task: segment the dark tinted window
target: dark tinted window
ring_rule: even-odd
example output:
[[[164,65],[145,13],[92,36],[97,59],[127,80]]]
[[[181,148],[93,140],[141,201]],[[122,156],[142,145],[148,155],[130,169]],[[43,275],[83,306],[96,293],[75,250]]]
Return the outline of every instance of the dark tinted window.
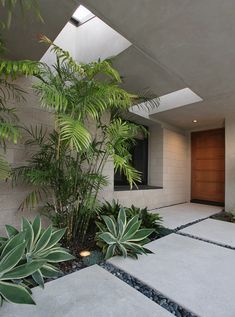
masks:
[[[136,143],[133,147],[131,152],[132,156],[132,166],[136,169],[142,173],[141,176],[142,181],[141,182],[142,185],[147,185],[148,175],[148,139],[146,138],[144,139],[136,139]],[[114,176],[114,185],[117,186],[124,185],[128,185],[128,182],[126,178],[123,174],[118,171]]]

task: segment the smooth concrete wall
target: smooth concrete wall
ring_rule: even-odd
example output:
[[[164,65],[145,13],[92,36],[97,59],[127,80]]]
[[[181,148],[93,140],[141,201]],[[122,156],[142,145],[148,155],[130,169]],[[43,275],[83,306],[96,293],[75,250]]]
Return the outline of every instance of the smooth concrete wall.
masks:
[[[163,187],[163,141],[164,143],[163,136],[163,130],[160,124],[155,124],[149,128],[149,142],[148,147],[149,145],[148,154],[148,185]]]
[[[0,181],[0,233],[2,233],[5,224],[10,224],[15,226],[19,226],[21,217],[26,216],[30,218],[34,217],[35,213],[26,211],[24,212],[18,210],[21,203],[32,188],[21,184],[16,187],[12,187],[12,182],[10,180],[6,182]],[[9,105],[15,107],[17,110],[17,115],[19,118],[19,125],[29,127],[30,125],[34,126],[43,124],[43,126],[49,130],[53,124],[53,116],[49,112],[44,110],[38,106],[39,104],[38,98],[32,91],[32,83],[31,79],[20,78],[22,79],[17,80],[17,84],[26,91],[25,97],[26,101],[19,104],[14,102]],[[6,158],[12,166],[23,166],[31,156],[33,150],[34,149],[24,145],[26,134],[22,133],[22,137],[17,144],[8,143],[5,155],[2,149],[0,151]]]
[[[150,209],[181,203],[188,202],[190,199],[189,172],[190,174],[189,165],[190,156],[189,147],[189,141],[188,136],[172,130],[165,128],[160,129],[159,126],[151,127],[152,134],[150,130],[150,155],[149,184],[159,186],[162,182],[163,188],[161,189],[138,190],[126,191],[115,191],[113,197],[126,206],[133,204],[140,207],[144,207],[146,206]]]
[[[229,211],[233,210],[235,207],[235,114],[226,118],[225,123],[225,208],[228,212]]]

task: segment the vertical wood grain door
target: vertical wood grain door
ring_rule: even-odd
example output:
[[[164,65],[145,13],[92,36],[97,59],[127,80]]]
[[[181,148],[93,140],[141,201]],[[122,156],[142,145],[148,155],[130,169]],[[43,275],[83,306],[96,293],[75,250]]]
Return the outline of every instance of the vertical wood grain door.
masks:
[[[191,184],[191,197],[192,201],[202,201],[222,204],[224,203],[225,189],[225,129],[217,129],[213,130],[195,132],[191,134],[191,160],[192,170],[191,175],[192,179]]]

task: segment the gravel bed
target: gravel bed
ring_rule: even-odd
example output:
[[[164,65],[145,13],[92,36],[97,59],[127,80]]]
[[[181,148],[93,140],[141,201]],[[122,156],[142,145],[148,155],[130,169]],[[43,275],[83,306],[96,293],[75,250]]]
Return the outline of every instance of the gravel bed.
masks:
[[[167,310],[175,316],[180,317],[200,317],[188,311],[159,292],[140,281],[136,278],[111,264],[106,262],[103,262],[100,266],[129,285],[134,288],[153,301],[158,304],[162,307]]]
[[[217,246],[230,249],[235,250],[235,247],[233,247],[229,245],[224,244],[216,242],[213,242],[213,241],[202,238],[186,233],[180,232],[176,232],[176,234],[188,237],[193,239],[202,241],[208,243],[213,244]]]
[[[210,218],[212,216],[208,216],[208,217],[198,219],[194,221],[180,226],[174,229],[175,233],[176,232],[179,230],[181,230],[188,227],[203,221]]]

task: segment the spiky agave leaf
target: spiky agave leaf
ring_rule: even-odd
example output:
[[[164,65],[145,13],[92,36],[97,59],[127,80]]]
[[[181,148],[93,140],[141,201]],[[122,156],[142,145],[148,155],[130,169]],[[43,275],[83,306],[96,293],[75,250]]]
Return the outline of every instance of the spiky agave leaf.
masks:
[[[141,223],[137,214],[127,222],[126,212],[124,208],[120,208],[117,220],[113,217],[104,216],[102,217],[104,221],[105,225],[99,226],[100,231],[98,232],[96,237],[98,241],[99,245],[102,245],[104,250],[106,259],[107,259],[117,254],[125,257],[129,256],[137,258],[139,254],[144,254],[151,253],[151,251],[143,247],[143,244],[149,242],[148,237],[154,230],[150,229],[140,229]]]
[[[44,277],[54,278],[61,274],[60,270],[54,264],[64,261],[70,260],[74,258],[67,250],[61,247],[58,243],[64,235],[65,231],[64,229],[55,229],[50,226],[46,229],[42,229],[41,221],[39,216],[37,216],[32,223],[24,217],[22,220],[21,228],[20,232],[12,226],[6,226],[7,235],[10,238],[2,240],[2,245],[0,248],[0,298],[10,302],[19,303],[34,304],[30,292],[27,287],[28,281],[27,279],[30,275],[36,283],[42,287],[44,287]],[[23,280],[27,283],[22,283]]]
[[[3,298],[7,301],[12,303],[25,304],[34,304],[33,300],[30,293],[27,288],[20,284],[21,279],[27,277],[43,266],[46,261],[44,259],[34,260],[29,263],[22,263],[25,253],[26,244],[25,235],[23,232],[19,232],[15,229],[15,235],[12,235],[9,239],[4,241],[3,245],[0,252],[0,298],[2,304]],[[6,229],[12,233],[13,232],[9,227]],[[18,280],[18,284],[14,282]]]
[[[50,225],[46,230],[42,230],[41,221],[38,215],[32,223],[23,217],[22,222],[22,230],[25,234],[27,243],[26,244],[26,251],[27,249],[26,257],[28,262],[35,261],[35,260],[44,259],[45,261],[44,265],[35,272],[32,276],[35,282],[42,287],[44,287],[44,278],[50,274],[50,277],[56,277],[61,272],[53,265],[60,262],[61,262],[70,260],[74,258],[67,250],[59,246],[58,242],[59,242],[65,233],[65,229],[53,229]]]

